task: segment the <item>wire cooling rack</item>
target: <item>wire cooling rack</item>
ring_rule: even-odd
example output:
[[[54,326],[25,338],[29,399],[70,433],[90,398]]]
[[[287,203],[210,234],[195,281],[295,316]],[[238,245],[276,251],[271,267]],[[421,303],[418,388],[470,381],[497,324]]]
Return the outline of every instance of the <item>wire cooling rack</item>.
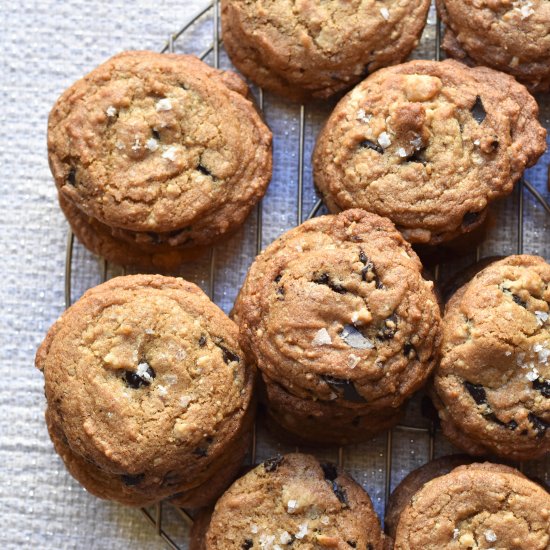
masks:
[[[240,232],[219,250],[214,247],[204,259],[182,268],[177,274],[197,283],[225,312],[229,311],[249,265],[262,248],[286,230],[326,211],[314,191],[309,160],[318,131],[334,105],[290,105],[253,87],[258,105],[274,134],[274,175],[267,194],[251,215]],[[369,493],[378,514],[382,519],[390,492],[407,473],[435,457],[456,451],[439,433],[421,392],[411,400],[405,416],[406,422],[366,443],[344,447],[311,448],[299,447],[301,451],[310,452],[325,460],[330,460],[345,468]],[[436,265],[434,270],[435,280],[444,280],[481,257],[528,252],[550,258],[550,206],[548,199],[550,180],[549,153],[517,184],[514,194],[494,207],[496,223],[484,241],[469,255]],[[161,52],[193,53],[216,68],[232,68],[223,48],[219,19],[219,0],[214,0],[208,4],[177,32],[169,37]],[[133,272],[124,267],[110,265],[104,260],[97,260],[76,241],[70,231],[67,244],[65,275],[65,301],[67,307],[88,288],[115,276]],[[192,513],[166,503],[140,509],[145,518],[171,549],[187,549],[188,531],[193,522]],[[274,454],[298,450],[274,439],[259,419],[255,426],[247,463],[253,464]],[[421,43],[411,57],[440,59],[441,25],[432,5]],[[548,482],[550,458],[517,465],[528,474]],[[550,97],[538,96],[542,123],[550,131]]]

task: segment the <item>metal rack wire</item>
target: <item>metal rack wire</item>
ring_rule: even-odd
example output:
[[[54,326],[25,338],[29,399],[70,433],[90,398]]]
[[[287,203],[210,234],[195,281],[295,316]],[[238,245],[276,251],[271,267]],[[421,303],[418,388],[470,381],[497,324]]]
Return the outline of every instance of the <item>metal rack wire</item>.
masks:
[[[169,37],[160,53],[170,53],[174,51],[175,42],[200,21],[210,16],[212,20],[212,43],[202,51],[199,56],[202,61],[211,56],[213,67],[220,68],[220,53],[223,43],[220,35],[219,14],[219,0],[213,0],[191,19],[177,32]],[[421,434],[428,437],[427,455],[430,460],[434,458],[436,429],[433,421],[429,427],[406,425],[401,424],[387,431],[385,445],[384,503],[387,504],[392,485],[392,465],[394,445],[394,431],[404,431],[413,434]],[[304,221],[304,166],[306,123],[306,105],[300,105],[298,117],[298,155],[296,201],[297,206],[296,225]],[[523,253],[524,243],[524,192],[528,191],[545,211],[550,216],[550,205],[536,188],[523,178],[516,187],[517,199],[517,254]],[[176,550],[181,548],[163,526],[164,513],[169,505],[161,502],[151,509],[141,508],[142,514],[169,547]],[[65,272],[65,303],[68,308],[72,302],[72,282],[74,239],[73,233],[69,231],[67,242]],[[213,246],[209,261],[208,294],[213,300],[216,280],[216,250]],[[263,209],[261,200],[256,209],[256,254],[262,250],[263,225]],[[435,32],[435,59],[441,60],[441,24],[437,16]],[[257,434],[255,424],[248,461],[252,464],[256,463]],[[189,528],[193,522],[191,515],[183,509],[170,505]],[[305,218],[310,219],[318,214],[322,207],[322,200],[317,200]],[[102,260],[100,277],[102,282],[108,279],[109,266],[106,261]],[[337,455],[339,467],[344,465],[346,449],[339,446]],[[258,106],[262,112],[264,108],[264,90],[258,89]],[[436,282],[439,277],[440,266],[436,265],[434,270]],[[475,253],[476,261],[480,259],[481,254],[479,245]],[[550,165],[548,171],[548,183],[550,187]]]

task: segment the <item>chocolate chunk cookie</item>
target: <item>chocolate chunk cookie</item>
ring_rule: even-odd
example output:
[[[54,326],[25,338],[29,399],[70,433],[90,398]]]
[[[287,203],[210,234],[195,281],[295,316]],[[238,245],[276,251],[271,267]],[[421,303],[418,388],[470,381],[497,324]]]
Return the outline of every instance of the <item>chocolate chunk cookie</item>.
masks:
[[[447,474],[459,466],[472,463],[475,460],[467,455],[450,455],[433,460],[411,472],[404,478],[391,494],[387,505],[384,525],[386,531],[391,538],[395,540],[397,525],[402,512],[408,506],[416,492],[420,490],[426,483],[434,478]]]
[[[397,527],[394,550],[486,549],[547,550],[550,544],[550,495],[540,486],[524,477],[520,472],[510,467],[488,463],[476,463],[456,468],[449,473],[428,482],[414,494],[400,515]]]
[[[358,207],[389,217],[409,242],[437,244],[473,230],[483,222],[488,205],[494,200],[510,193],[526,167],[534,164],[546,148],[545,131],[537,121],[538,106],[525,88],[509,76],[486,68],[469,68],[452,60],[442,61],[415,61],[380,70],[357,86],[338,104],[318,138],[313,158],[315,182],[331,212]]]
[[[304,100],[312,98],[325,98],[344,90],[379,68],[404,61],[417,43],[424,27],[430,0],[391,0],[363,2],[355,0],[345,2],[330,0],[322,2],[306,0],[222,0],[222,24],[224,44],[233,63],[242,73],[263,88],[293,100]]]
[[[284,394],[304,401],[304,409],[316,408],[319,402],[331,405],[331,410],[342,406],[343,419],[352,420],[357,416],[376,413],[394,417],[409,396],[424,383],[436,361],[439,342],[440,313],[432,282],[422,279],[420,260],[388,220],[361,210],[349,210],[338,215],[315,218],[286,233],[269,246],[254,262],[236,301],[233,314],[240,328],[240,344],[256,361],[264,376],[270,399],[277,383],[285,391],[274,399],[277,407],[289,399]],[[302,408],[292,406],[288,413],[305,413]]]
[[[129,260],[135,262],[136,251],[143,249],[142,265],[153,264],[154,255],[179,257],[187,249],[209,244],[235,229],[242,223],[252,207],[263,195],[271,176],[271,135],[249,98],[248,88],[235,73],[213,69],[194,57],[141,51],[122,53],[110,59],[68,89],[58,100],[50,114],[48,126],[48,146],[50,166],[65,210],[78,237],[84,234],[84,243],[116,263],[126,263],[124,248],[129,248]]]
[[[550,86],[550,4],[547,0],[437,0],[437,7],[445,27],[443,46],[448,55],[472,64],[485,65],[511,74],[533,91],[548,91]]]
[[[253,377],[237,341],[237,327],[196,286],[181,279],[158,276],[137,275],[116,278],[90,290],[53,325],[37,353],[36,365],[44,373],[48,426],[55,445],[71,473],[93,494],[131,505],[145,505],[169,497],[187,495],[187,502],[205,504],[204,490],[210,488],[212,476],[224,475],[219,492],[229,483],[246,451],[247,435],[252,416],[251,401]],[[220,493],[208,495],[213,500]]]
[[[439,411],[443,432],[455,444],[471,454],[493,453],[506,458],[525,460],[540,457],[550,452],[550,266],[541,257],[523,255],[509,257],[489,265],[456,292],[447,304],[443,324],[442,358],[434,379],[435,397],[434,402]]]
[[[207,550],[236,550],[262,548],[282,549],[290,547],[294,549],[329,548],[382,550],[384,542],[379,523],[367,493],[347,475],[331,464],[320,464],[312,455],[291,454],[271,458],[235,482],[217,503],[207,528],[203,537],[193,537],[195,547]]]

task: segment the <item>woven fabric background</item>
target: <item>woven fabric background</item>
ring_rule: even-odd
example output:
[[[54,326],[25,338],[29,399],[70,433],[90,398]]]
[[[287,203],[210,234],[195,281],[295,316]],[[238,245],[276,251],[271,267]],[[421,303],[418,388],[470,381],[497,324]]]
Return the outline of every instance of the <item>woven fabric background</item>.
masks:
[[[115,53],[125,49],[160,49],[168,38],[204,5],[203,0],[145,0],[104,2],[97,0],[27,1],[4,3],[0,12],[0,251],[0,444],[0,548],[81,549],[165,548],[139,511],[101,501],[86,493],[66,472],[49,441],[43,417],[44,404],[42,375],[33,367],[34,354],[47,329],[64,309],[64,278],[67,225],[59,209],[46,157],[46,124],[48,112],[59,94],[72,82]],[[298,180],[299,108],[266,95],[265,116],[274,133],[274,177],[263,203],[262,247],[298,222]],[[201,285],[228,312],[257,247],[257,218],[254,212],[242,230],[215,253],[216,280],[213,288],[209,276],[210,256],[182,269],[180,274]],[[370,443],[345,448],[344,465],[369,492],[378,513],[383,513],[387,437],[383,434]],[[497,220],[481,249],[481,256],[516,253],[518,246],[519,193],[515,192],[495,208]],[[428,460],[429,442],[427,434],[394,430],[391,487],[408,472]],[[529,194],[524,191],[524,251],[550,257],[550,218]],[[315,136],[331,106],[317,107],[305,111],[303,220],[315,201],[309,162]],[[101,263],[77,244],[73,260],[73,299],[101,280]],[[211,42],[211,22],[206,21],[177,41],[175,51],[199,53]],[[549,200],[546,183],[549,155],[526,174],[530,182]],[[263,432],[258,437],[258,460],[288,449]],[[423,41],[414,57],[433,57],[433,11]],[[548,481],[549,461],[529,464],[527,470]],[[173,512],[165,519],[183,542],[186,531]],[[473,254],[441,268],[443,277],[472,261]],[[542,122],[550,128],[550,100],[539,96]],[[422,424],[417,400],[408,408],[407,424]],[[435,455],[442,455],[453,449],[440,438],[436,438]],[[337,460],[336,449],[317,452],[329,460]],[[222,52],[221,66],[229,66]],[[109,275],[121,273],[110,268]]]

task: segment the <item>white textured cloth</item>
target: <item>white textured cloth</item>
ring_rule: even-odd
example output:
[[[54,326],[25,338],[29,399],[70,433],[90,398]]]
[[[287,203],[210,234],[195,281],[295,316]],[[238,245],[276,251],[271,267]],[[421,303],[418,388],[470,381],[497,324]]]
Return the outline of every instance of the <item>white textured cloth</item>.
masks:
[[[161,49],[167,39],[204,5],[203,0],[111,0],[27,1],[4,3],[0,12],[0,176],[0,249],[3,255],[0,264],[0,484],[0,548],[85,549],[165,548],[139,511],[101,501],[86,493],[67,473],[49,441],[43,417],[44,404],[42,375],[33,367],[34,353],[48,328],[64,308],[64,274],[67,225],[57,205],[55,188],[49,172],[46,153],[46,119],[53,102],[68,85],[111,55],[125,49]],[[263,246],[297,222],[297,205],[299,108],[265,96],[265,115],[275,134],[275,175],[263,205]],[[243,230],[215,254],[216,276],[214,291],[215,301],[228,311],[256,249],[256,214],[252,215]],[[344,450],[345,467],[368,489],[378,513],[383,513],[386,436],[382,435],[372,442]],[[396,428],[393,439],[392,487],[410,470],[428,459],[428,436]],[[498,206],[498,223],[482,248],[482,256],[517,252],[518,197],[516,193]],[[550,258],[550,216],[525,192],[524,250]],[[309,161],[316,133],[330,109],[311,109],[306,110],[303,218],[315,201]],[[100,281],[101,264],[78,245],[73,260],[73,299]],[[211,44],[211,20],[206,21],[176,42],[177,51],[200,53]],[[209,292],[209,256],[181,272]],[[545,183],[548,157],[527,173],[529,180],[549,199]],[[263,433],[258,443],[258,460],[287,449]],[[183,547],[186,531],[174,513],[168,513],[167,529]],[[433,24],[426,33],[425,47],[414,56],[433,56]],[[528,465],[528,470],[548,481],[548,461]],[[405,423],[422,424],[417,400],[413,401]],[[471,261],[471,256],[442,269],[443,276]],[[443,454],[452,448],[438,438],[435,453]],[[546,101],[542,119],[550,128],[550,101]],[[336,449],[317,452],[326,459],[337,460]],[[223,54],[222,65],[228,64]]]

